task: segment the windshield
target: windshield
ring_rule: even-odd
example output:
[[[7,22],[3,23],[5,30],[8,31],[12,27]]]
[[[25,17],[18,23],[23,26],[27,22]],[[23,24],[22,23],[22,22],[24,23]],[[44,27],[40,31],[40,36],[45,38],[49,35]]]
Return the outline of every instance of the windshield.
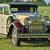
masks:
[[[34,13],[35,12],[35,8],[37,7],[29,6],[28,5],[26,6],[27,5],[22,6],[24,5],[20,6],[22,5],[18,6],[20,5],[16,6],[18,5],[11,5],[10,8],[11,13]]]

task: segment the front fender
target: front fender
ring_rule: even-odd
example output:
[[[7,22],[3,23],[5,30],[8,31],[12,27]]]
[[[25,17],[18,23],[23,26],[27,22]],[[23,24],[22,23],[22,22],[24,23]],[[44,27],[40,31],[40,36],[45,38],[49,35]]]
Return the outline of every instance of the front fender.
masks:
[[[12,24],[17,28],[19,28],[23,26],[19,21],[14,20],[14,22]]]
[[[19,23],[12,23],[13,26],[17,29],[19,33],[28,33],[28,29],[23,25],[22,25]]]

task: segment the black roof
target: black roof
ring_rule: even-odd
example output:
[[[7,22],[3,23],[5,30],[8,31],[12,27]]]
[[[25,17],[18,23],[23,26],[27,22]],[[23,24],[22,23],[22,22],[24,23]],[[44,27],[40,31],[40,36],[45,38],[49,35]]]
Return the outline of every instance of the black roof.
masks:
[[[33,6],[38,7],[38,5],[34,3],[25,3],[21,2],[23,3],[19,2],[10,2],[7,4],[12,5],[23,6],[21,5]]]

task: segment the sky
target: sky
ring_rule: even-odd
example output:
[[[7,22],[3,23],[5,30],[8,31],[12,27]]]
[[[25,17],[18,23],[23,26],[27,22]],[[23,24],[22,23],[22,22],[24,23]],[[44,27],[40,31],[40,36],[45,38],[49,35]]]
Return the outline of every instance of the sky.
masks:
[[[45,0],[45,2],[50,2],[50,0]]]
[[[50,0],[45,0],[45,3],[50,4]]]

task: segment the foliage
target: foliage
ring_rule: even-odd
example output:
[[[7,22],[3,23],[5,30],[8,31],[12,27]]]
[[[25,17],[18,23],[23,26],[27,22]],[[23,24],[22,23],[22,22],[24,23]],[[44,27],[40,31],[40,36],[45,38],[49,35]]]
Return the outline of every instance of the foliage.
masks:
[[[50,13],[49,9],[50,11],[50,6],[39,6],[38,9],[38,11],[40,15],[44,15],[44,13],[45,11],[47,16],[48,15],[50,19]]]

